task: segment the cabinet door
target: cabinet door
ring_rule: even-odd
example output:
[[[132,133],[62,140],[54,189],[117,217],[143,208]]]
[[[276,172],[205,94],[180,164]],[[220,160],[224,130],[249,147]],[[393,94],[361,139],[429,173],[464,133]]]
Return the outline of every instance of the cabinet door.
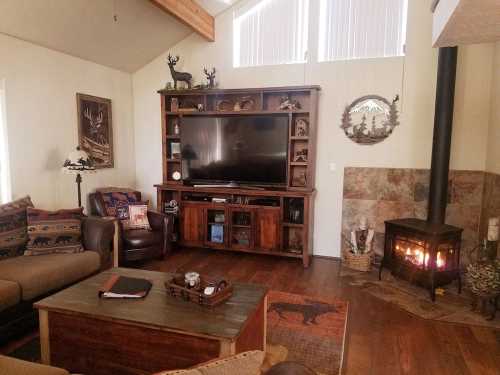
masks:
[[[256,212],[256,248],[263,250],[274,251],[280,249],[280,212],[279,208],[259,208]]]
[[[248,250],[254,248],[254,213],[253,209],[247,209],[237,207],[239,208],[232,208],[229,212],[229,219],[230,229],[229,244],[231,248],[238,250]]]
[[[196,205],[184,205],[181,209],[181,232],[182,244],[190,246],[203,246],[203,228],[204,208]]]

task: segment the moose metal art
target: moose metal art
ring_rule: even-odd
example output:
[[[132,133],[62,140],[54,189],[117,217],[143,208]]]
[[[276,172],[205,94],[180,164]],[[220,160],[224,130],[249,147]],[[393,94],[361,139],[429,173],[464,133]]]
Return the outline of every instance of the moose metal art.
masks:
[[[216,71],[215,66],[210,73],[206,68],[204,68],[204,72],[208,81],[208,88],[212,89],[215,88],[216,84],[215,81]]]
[[[192,75],[189,73],[176,71],[174,68],[180,58],[179,59],[179,56],[172,57],[169,53],[168,58],[168,64],[174,84],[174,89],[177,89],[177,85],[178,81],[187,83],[188,89],[191,89],[191,85]]]

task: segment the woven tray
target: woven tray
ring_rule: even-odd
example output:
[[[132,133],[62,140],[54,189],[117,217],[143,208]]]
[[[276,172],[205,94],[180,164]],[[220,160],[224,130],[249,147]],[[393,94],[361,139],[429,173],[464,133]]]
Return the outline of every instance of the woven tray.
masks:
[[[214,279],[201,276],[200,286],[196,289],[190,289],[185,287],[183,282],[184,278],[183,274],[177,274],[165,283],[167,294],[173,297],[178,298],[204,306],[213,307],[225,301],[231,297],[233,290],[233,285],[227,281],[227,286],[219,292],[216,292],[210,296],[205,295],[203,291],[206,286],[216,285],[223,280],[219,279]]]
[[[373,250],[365,254],[355,254],[347,250],[343,250],[342,257],[344,265],[349,268],[355,270],[365,272],[370,272],[372,264]]]

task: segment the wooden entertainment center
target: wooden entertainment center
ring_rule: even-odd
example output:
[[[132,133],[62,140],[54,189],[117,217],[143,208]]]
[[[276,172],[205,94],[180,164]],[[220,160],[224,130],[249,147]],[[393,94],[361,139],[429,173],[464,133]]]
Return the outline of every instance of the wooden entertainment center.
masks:
[[[303,265],[307,268],[312,250],[314,188],[316,149],[316,135],[319,86],[294,86],[288,87],[242,89],[160,90],[161,99],[163,159],[163,184],[156,185],[158,208],[165,211],[170,201],[175,200],[179,206],[179,246],[199,247],[279,256],[302,259]],[[190,154],[182,148],[181,139],[183,119],[189,116],[205,117],[238,116],[284,116],[288,118],[288,147],[286,184],[281,186],[233,187],[189,186],[183,182],[183,163],[190,163]]]

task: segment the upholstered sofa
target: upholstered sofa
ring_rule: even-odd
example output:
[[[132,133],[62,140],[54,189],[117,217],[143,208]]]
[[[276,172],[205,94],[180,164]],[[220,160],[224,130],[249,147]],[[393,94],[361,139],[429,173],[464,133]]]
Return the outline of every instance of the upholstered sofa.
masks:
[[[98,272],[102,269],[110,265],[110,254],[114,231],[114,225],[112,221],[94,217],[83,217],[82,222],[82,243],[85,251],[71,254],[51,254],[35,256],[25,256],[21,255],[0,260],[0,344],[5,342],[13,336],[36,327],[37,321],[37,316],[32,306],[34,302]]]

